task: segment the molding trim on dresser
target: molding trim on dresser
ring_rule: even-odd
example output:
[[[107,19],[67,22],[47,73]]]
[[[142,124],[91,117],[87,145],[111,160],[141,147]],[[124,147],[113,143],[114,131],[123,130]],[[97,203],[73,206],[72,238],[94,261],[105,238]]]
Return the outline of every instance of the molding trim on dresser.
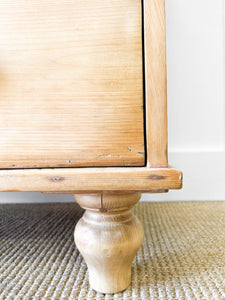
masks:
[[[180,189],[182,185],[182,173],[178,170],[168,167],[167,154],[167,118],[166,57],[165,30],[165,5],[164,0],[143,0],[143,26],[144,48],[145,121],[146,143],[146,167],[103,167],[67,168],[23,169],[0,169],[0,191],[39,191],[47,193],[72,193],[76,195],[76,201],[87,211],[78,223],[75,232],[75,239],[77,246],[84,257],[88,265],[91,286],[96,290],[105,293],[112,293],[119,292],[127,288],[130,282],[131,264],[142,242],[143,232],[140,222],[131,214],[130,210],[140,198],[140,193],[166,192],[170,189]]]
[[[178,169],[170,168],[127,167],[115,168],[83,168],[31,169],[0,170],[0,191],[34,191],[55,192],[78,191],[82,193],[89,192],[125,191],[144,192],[148,192],[152,190],[173,189],[177,189],[181,188],[182,180],[182,174]]]

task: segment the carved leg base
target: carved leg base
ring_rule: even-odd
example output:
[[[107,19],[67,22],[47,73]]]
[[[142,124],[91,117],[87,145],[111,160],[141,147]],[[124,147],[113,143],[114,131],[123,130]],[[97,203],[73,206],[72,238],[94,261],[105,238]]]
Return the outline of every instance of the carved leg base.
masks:
[[[77,224],[75,230],[75,241],[76,245],[83,256],[87,264],[89,272],[89,278],[90,284],[94,290],[104,293],[115,293],[124,290],[129,286],[131,278],[131,264],[143,240],[143,230],[140,221],[131,213],[130,209],[137,203],[140,198],[140,194],[94,194],[92,195],[75,195],[76,200],[86,211],[83,216]]]

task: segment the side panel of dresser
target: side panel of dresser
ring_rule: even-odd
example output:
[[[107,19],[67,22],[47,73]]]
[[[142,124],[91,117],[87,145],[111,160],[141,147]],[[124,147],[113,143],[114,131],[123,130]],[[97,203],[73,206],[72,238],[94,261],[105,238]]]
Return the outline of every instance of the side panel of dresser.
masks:
[[[12,0],[2,0],[0,6],[0,168],[22,168],[100,166],[145,166],[144,142],[142,46],[142,9],[140,0],[107,1],[103,0],[40,1]]]

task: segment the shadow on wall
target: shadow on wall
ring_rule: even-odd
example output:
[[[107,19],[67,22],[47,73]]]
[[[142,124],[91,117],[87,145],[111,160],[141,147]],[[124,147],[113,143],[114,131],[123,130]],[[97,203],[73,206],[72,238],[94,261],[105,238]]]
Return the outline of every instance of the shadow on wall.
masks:
[[[39,192],[0,192],[0,204],[15,203],[55,203],[62,202],[66,203],[70,202],[74,203],[74,199],[73,195],[67,194],[43,194]]]

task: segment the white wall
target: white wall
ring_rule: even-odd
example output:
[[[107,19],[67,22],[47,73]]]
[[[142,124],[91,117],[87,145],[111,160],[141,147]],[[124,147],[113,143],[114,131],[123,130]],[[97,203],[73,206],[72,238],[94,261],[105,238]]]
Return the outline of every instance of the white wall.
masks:
[[[167,45],[168,79],[168,105],[169,139],[169,160],[170,164],[182,170],[184,174],[184,188],[180,191],[171,191],[167,194],[144,195],[141,199],[150,201],[159,200],[225,200],[225,173],[225,138],[224,75],[224,0],[166,0]],[[0,202],[22,202],[73,201],[73,195],[43,195],[39,193],[0,193]]]
[[[170,164],[182,170],[184,175],[184,185],[182,191],[171,191],[167,194],[161,195],[144,195],[143,200],[225,200],[225,167],[225,125],[224,88],[224,21],[225,6],[224,0],[166,0],[167,42],[168,82],[169,152],[169,160]]]

